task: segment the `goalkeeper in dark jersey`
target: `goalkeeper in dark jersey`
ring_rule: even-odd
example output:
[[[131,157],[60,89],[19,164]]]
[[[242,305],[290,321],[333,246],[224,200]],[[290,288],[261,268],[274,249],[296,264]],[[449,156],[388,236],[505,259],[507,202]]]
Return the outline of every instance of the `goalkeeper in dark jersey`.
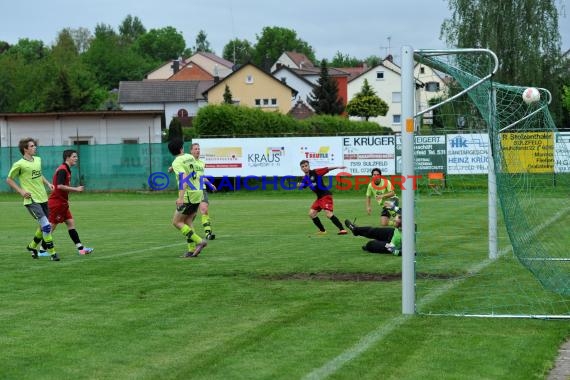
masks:
[[[360,236],[372,239],[366,245],[362,246],[363,250],[373,253],[385,253],[392,254],[400,257],[402,249],[402,239],[401,232],[402,224],[400,215],[396,215],[393,227],[372,227],[368,226],[362,227],[357,226],[352,222],[345,220],[345,224],[355,236]]]
[[[332,194],[324,184],[323,177],[325,175],[330,171],[338,169],[345,169],[345,166],[338,166],[318,168],[314,170],[310,169],[310,163],[306,160],[301,160],[300,165],[301,169],[305,175],[302,180],[299,187],[301,189],[308,187],[316,194],[317,198],[313,203],[309,211],[309,216],[317,228],[318,228],[317,235],[323,235],[327,232],[317,214],[324,209],[326,215],[338,229],[338,235],[346,235],[347,231],[343,227],[339,219],[334,215],[333,208],[333,199]]]

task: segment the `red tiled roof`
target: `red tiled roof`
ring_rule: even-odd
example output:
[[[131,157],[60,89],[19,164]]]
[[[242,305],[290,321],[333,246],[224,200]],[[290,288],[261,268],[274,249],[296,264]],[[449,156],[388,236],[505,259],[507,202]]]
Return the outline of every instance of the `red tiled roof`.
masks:
[[[295,64],[298,68],[306,68],[315,67],[312,61],[306,57],[307,56],[301,53],[293,52],[288,51],[290,52],[285,52],[285,53]]]

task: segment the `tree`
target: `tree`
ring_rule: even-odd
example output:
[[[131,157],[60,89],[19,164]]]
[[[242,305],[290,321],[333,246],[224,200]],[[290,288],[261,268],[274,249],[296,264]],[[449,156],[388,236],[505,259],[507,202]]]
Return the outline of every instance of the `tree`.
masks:
[[[268,70],[284,51],[295,51],[303,54],[314,63],[315,61],[315,54],[313,48],[306,42],[300,39],[295,31],[290,29],[279,27],[264,27],[260,36],[256,34],[257,42],[254,48],[253,62],[264,69]]]
[[[135,43],[136,51],[143,56],[158,63],[168,61],[181,56],[185,49],[186,44],[182,34],[178,32],[175,28],[169,26],[161,29],[152,29],[148,32],[138,37]]]
[[[74,40],[70,29],[66,28],[59,32],[57,38],[55,44],[52,49],[51,55],[59,64],[66,65],[79,59],[79,52]]]
[[[223,51],[222,57],[227,60],[232,62],[237,65],[242,65],[249,62],[252,58],[254,53],[254,49],[250,43],[247,39],[241,40],[236,38],[232,40],[225,45]]]
[[[223,103],[226,104],[233,104],[232,94],[228,85],[226,83],[223,97]]]
[[[10,48],[10,44],[8,42],[0,40],[0,54],[2,54]]]
[[[564,85],[563,88],[563,94],[562,103],[567,112],[570,112],[570,85],[568,86]]]
[[[82,59],[89,69],[95,76],[100,86],[107,90],[118,88],[119,81],[124,80],[142,80],[145,73],[149,71],[158,64],[165,61],[159,61],[151,57],[143,56],[138,53],[138,48],[134,46],[126,46],[122,44],[120,38],[110,26],[102,24],[98,24],[95,30],[95,36],[87,52],[82,55]]]
[[[369,66],[367,67],[373,67],[377,66],[383,61],[380,57],[372,55],[368,57],[363,61]]]
[[[132,44],[139,37],[145,34],[146,30],[140,19],[137,17],[133,17],[129,14],[122,22],[119,27],[119,34],[122,42],[128,45]]]
[[[563,73],[559,70],[561,66],[560,37],[558,22],[558,11],[554,0],[515,0],[507,1],[485,0],[448,0],[451,17],[443,22],[441,29],[441,35],[450,47],[467,48],[485,47],[493,51],[499,59],[500,67],[495,77],[498,82],[506,84],[549,88],[553,96],[553,101],[550,107],[556,113],[560,108],[560,77]]]
[[[197,36],[195,41],[196,43],[194,47],[194,51],[197,52],[207,52],[211,53],[213,52],[207,39],[207,35],[205,31],[204,30],[200,30]]]
[[[383,116],[387,114],[389,108],[387,103],[377,96],[375,92],[366,79],[365,78],[361,91],[355,95],[355,96],[347,105],[346,110],[349,116],[353,116],[364,117],[367,122],[370,117]]]
[[[339,98],[337,82],[329,76],[327,64],[327,61],[323,59],[320,65],[321,72],[317,84],[308,98],[308,103],[310,104],[317,114],[340,115],[344,110],[344,106],[341,99]]]
[[[168,141],[171,141],[177,139],[182,139],[183,137],[183,132],[181,123],[179,119],[175,117],[171,121],[169,125],[168,132]]]
[[[356,67],[360,65],[361,65],[361,61],[354,57],[351,57],[347,54],[343,54],[339,51],[337,51],[331,62],[331,66],[334,67]]]
[[[66,28],[73,40],[76,47],[78,53],[83,53],[88,49],[93,36],[90,31],[86,28],[81,27],[77,29]]]
[[[8,54],[18,59],[22,59],[23,61],[32,63],[40,60],[44,58],[49,54],[50,50],[46,47],[44,45],[42,41],[38,40],[20,39],[17,44],[13,45],[7,50],[7,54]]]

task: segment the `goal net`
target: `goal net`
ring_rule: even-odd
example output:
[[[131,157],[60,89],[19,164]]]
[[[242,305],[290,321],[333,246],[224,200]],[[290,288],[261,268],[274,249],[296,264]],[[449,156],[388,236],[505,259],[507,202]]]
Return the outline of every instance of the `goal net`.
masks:
[[[541,99],[527,103],[521,97],[527,86],[506,85],[493,81],[493,71],[498,67],[493,55],[458,49],[450,52],[421,50],[414,53],[416,62],[429,67],[445,79],[447,90],[439,104],[425,112],[426,106],[416,101],[416,125],[418,131],[439,133],[438,129],[460,129],[460,139],[447,134],[446,185],[437,197],[419,191],[416,197],[417,251],[415,268],[416,294],[416,312],[430,314],[519,317],[570,318],[570,239],[567,232],[570,225],[570,133],[558,132],[548,109],[551,94],[545,89],[539,89]],[[485,163],[485,174],[479,174],[482,164],[469,162],[469,154],[478,148],[487,148],[489,161]],[[487,210],[495,204],[499,205],[498,230],[494,228],[495,222]],[[466,163],[451,154],[459,148],[468,158]],[[489,243],[489,238],[497,242],[497,250]]]

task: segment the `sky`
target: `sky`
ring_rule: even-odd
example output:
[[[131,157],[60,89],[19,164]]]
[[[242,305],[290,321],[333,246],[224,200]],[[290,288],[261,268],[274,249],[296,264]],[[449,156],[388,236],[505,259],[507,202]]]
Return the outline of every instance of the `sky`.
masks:
[[[213,52],[221,56],[225,45],[233,38],[245,39],[254,45],[263,28],[276,26],[294,30],[298,37],[313,47],[317,59],[332,59],[337,52],[361,59],[374,55],[384,58],[389,52],[398,60],[402,46],[408,45],[415,49],[443,49],[446,45],[439,39],[442,22],[449,17],[448,0],[401,0],[393,1],[363,0],[340,1],[336,0],[321,1],[299,0],[278,1],[274,0],[194,0],[172,1],[142,0],[94,0],[87,2],[72,0],[29,0],[24,2],[16,1],[5,1],[0,7],[0,18],[1,22],[0,39],[12,44],[23,38],[41,40],[47,45],[53,44],[58,32],[65,28],[86,28],[93,32],[96,25],[101,23],[109,25],[117,31],[120,24],[128,14],[139,18],[147,30],[172,26],[182,34],[188,47],[193,47],[199,30],[204,30]],[[559,22],[563,51],[570,49],[570,9],[566,10],[568,0],[558,0],[557,4],[564,6]]]

